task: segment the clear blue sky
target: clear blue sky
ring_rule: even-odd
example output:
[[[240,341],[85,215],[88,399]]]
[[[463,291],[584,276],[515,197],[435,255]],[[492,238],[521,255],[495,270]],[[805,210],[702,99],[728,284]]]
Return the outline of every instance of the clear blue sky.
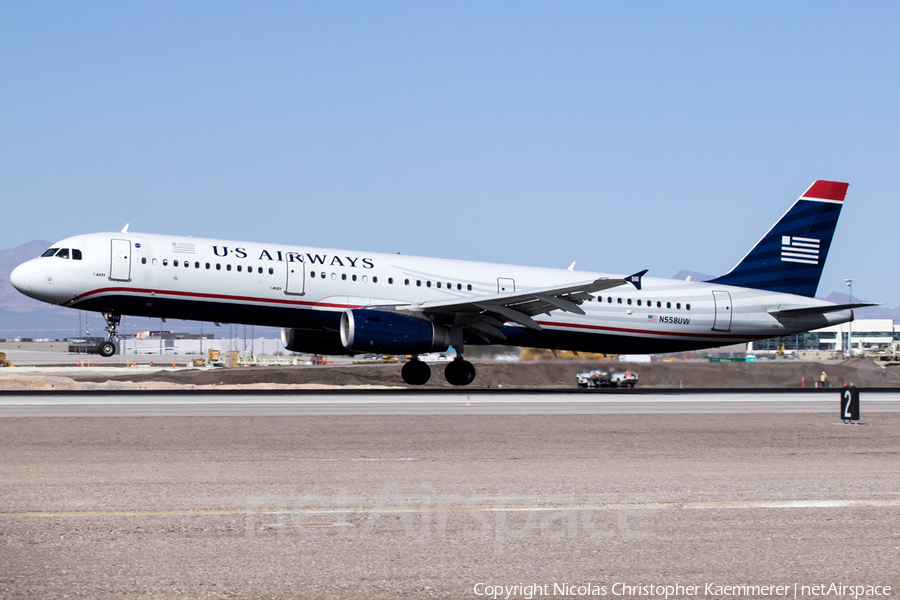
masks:
[[[541,2],[0,2],[0,247],[131,225],[133,230],[566,267],[624,273],[650,268],[650,275],[669,277],[681,268],[720,275],[730,269],[814,179],[849,181],[851,186],[819,292],[845,291],[844,277],[854,277],[854,296],[900,305],[897,265],[900,105],[900,4],[893,2]]]

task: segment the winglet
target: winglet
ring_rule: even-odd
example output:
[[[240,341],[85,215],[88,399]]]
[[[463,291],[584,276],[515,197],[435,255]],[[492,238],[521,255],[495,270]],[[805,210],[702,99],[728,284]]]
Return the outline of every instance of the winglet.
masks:
[[[625,281],[632,283],[637,290],[641,291],[641,278],[649,271],[646,269],[629,276],[625,278]]]
[[[126,224],[121,231],[123,233],[127,233],[128,228],[130,224],[131,223],[126,223]]]

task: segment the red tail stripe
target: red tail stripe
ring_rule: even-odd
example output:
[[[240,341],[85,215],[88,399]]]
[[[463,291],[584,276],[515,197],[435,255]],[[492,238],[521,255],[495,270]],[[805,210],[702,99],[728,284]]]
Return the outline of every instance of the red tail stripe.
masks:
[[[803,194],[803,198],[810,198],[837,201],[844,201],[849,184],[848,183],[818,180]]]

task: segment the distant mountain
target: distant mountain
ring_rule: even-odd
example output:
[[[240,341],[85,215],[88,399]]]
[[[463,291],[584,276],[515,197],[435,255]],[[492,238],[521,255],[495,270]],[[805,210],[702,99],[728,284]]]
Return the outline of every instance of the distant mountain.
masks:
[[[857,309],[854,310],[854,314],[857,319],[892,319],[896,322],[900,323],[900,306],[892,308],[882,306]],[[841,304],[852,303],[849,294],[834,292],[822,299],[835,303]],[[852,302],[866,302],[866,300],[854,297]]]
[[[50,242],[42,241],[32,241],[12,249],[0,251],[0,310],[18,312],[27,312],[48,306],[40,302],[27,297],[18,292],[9,282],[9,276],[13,269],[20,264],[32,258],[39,256],[50,246]]]
[[[105,323],[100,315],[49,305],[27,297],[18,292],[9,282],[9,275],[16,266],[39,255],[50,246],[50,242],[37,240],[0,252],[0,338],[17,337],[26,337],[59,339],[76,336],[86,328],[94,335],[102,335]],[[900,323],[900,306],[893,309],[882,307],[863,308],[855,311],[856,317],[862,319],[891,319]],[[125,317],[126,331],[155,330],[160,328],[160,319]],[[197,333],[200,329],[199,322],[175,321],[161,326],[174,331]],[[710,280],[715,276],[695,271],[681,270],[670,279],[686,280],[689,276],[691,281],[700,282]],[[835,292],[823,299],[836,303],[849,303],[849,295]],[[228,327],[219,328],[206,324],[203,331],[222,337],[227,335]],[[274,337],[280,335],[276,328],[256,327],[256,334]]]
[[[857,309],[854,312],[856,319],[892,319],[896,322],[900,323],[900,306],[893,309],[885,307],[873,307]],[[685,280],[689,275],[694,282],[707,281],[714,278],[713,276],[698,272],[685,270],[681,270],[670,279]],[[850,303],[849,295],[845,293],[834,292],[826,297],[816,296],[820,298],[838,304],[843,304]],[[863,302],[867,301],[859,298],[854,298],[853,302]]]
[[[681,270],[674,275],[670,279],[685,280],[690,276],[690,281],[695,282],[700,282],[707,281],[714,278],[715,276],[693,271]]]
[[[29,259],[39,256],[50,246],[50,242],[37,240],[11,249],[0,251],[0,339],[18,337],[61,339],[83,335],[85,329],[92,335],[104,335],[105,322],[101,314],[50,305],[25,296],[16,290],[9,281],[10,274],[15,267]],[[178,320],[172,320],[162,324],[159,319],[135,317],[124,317],[120,331],[129,332],[164,329],[179,332],[198,333],[202,327],[204,332],[220,338],[229,336],[230,326],[216,327],[212,324]],[[268,327],[255,327],[252,332],[259,337],[279,337],[280,329]],[[233,331],[239,337],[243,335],[243,325]],[[248,326],[248,335],[252,329]]]

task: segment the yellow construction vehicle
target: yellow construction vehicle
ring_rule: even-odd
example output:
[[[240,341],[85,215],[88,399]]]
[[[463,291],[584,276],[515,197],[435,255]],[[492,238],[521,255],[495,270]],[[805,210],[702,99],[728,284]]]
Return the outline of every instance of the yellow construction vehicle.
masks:
[[[226,362],[222,360],[221,351],[216,349],[210,349],[206,358],[196,359],[193,362],[194,366],[226,366]]]
[[[5,367],[9,367],[13,366],[12,362],[8,361],[6,356],[4,352],[0,352],[0,368]]]

